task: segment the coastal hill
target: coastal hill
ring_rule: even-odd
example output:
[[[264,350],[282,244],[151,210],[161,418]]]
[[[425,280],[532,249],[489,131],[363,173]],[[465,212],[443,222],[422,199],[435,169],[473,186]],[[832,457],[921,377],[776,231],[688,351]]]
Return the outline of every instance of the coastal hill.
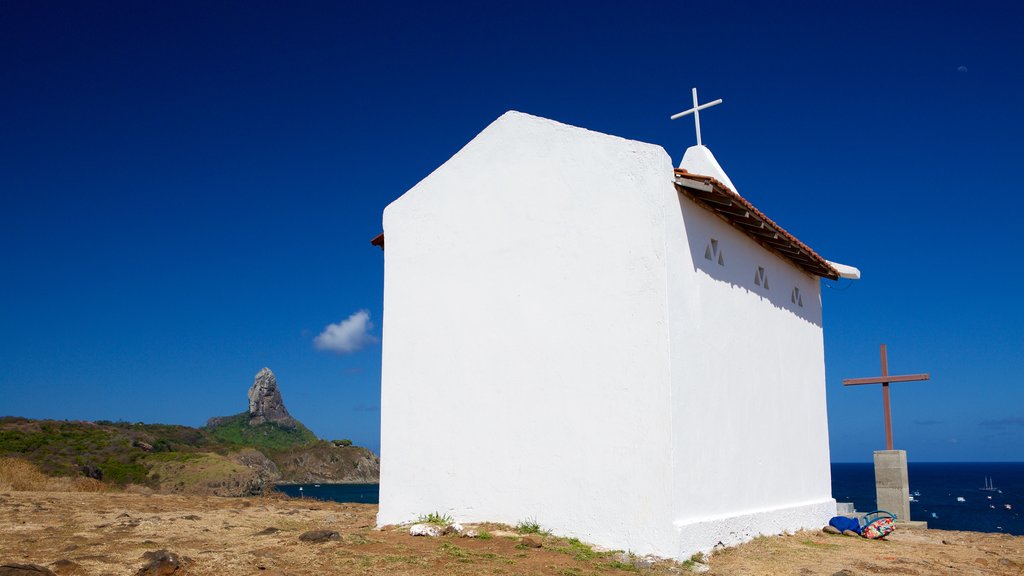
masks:
[[[14,456],[30,461],[45,473],[55,476],[86,476],[117,485],[139,485],[159,491],[228,496],[257,495],[275,483],[376,483],[379,476],[379,459],[370,450],[353,445],[347,440],[323,441],[288,413],[273,373],[265,367],[257,374],[249,393],[249,410],[235,415],[211,418],[204,427],[144,423],[35,420],[11,416],[0,418],[0,456]]]

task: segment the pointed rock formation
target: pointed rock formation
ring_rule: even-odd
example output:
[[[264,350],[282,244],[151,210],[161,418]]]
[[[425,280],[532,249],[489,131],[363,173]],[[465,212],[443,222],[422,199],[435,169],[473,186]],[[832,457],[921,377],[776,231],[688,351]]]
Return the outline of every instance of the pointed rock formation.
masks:
[[[295,425],[295,422],[286,409],[273,372],[265,367],[256,374],[253,385],[248,391],[249,407],[249,424],[253,426],[268,422],[291,427]]]

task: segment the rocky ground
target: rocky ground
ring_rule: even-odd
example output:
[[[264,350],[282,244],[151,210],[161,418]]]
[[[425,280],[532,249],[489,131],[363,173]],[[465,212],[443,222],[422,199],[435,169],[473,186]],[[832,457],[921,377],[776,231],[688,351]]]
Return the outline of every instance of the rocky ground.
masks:
[[[237,498],[119,493],[0,492],[0,566],[0,576],[23,574],[131,575],[135,574],[216,575],[234,574],[293,575],[393,574],[442,575],[498,574],[505,575],[547,574],[569,576],[628,573],[677,574],[690,572],[692,564],[649,561],[619,553],[598,551],[578,542],[541,534],[522,536],[493,525],[477,527],[491,538],[465,538],[452,534],[435,538],[410,536],[407,529],[374,530],[375,506],[273,498]],[[743,546],[717,552],[709,560],[710,574],[739,575],[979,574],[1024,575],[1024,537],[930,530],[901,530],[883,542],[806,531],[789,536],[759,538]],[[45,572],[11,567],[34,564]]]

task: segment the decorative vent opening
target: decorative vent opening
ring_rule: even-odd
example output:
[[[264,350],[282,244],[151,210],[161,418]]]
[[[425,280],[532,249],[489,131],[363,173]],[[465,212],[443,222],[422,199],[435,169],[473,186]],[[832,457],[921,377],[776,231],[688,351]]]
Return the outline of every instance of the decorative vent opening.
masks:
[[[718,264],[724,266],[725,264],[724,259],[724,255],[720,249],[718,241],[712,237],[706,247],[704,258],[713,262],[717,261]]]
[[[791,295],[791,299],[792,303],[798,305],[799,307],[803,307],[803,302],[802,295],[800,291],[799,287],[794,287]]]
[[[764,267],[758,266],[755,275],[754,281],[755,285],[763,287],[765,289],[769,289],[768,278]]]

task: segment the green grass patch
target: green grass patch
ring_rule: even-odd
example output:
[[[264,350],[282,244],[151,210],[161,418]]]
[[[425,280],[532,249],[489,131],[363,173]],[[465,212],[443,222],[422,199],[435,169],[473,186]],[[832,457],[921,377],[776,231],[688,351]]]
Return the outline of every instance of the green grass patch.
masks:
[[[458,558],[465,558],[469,557],[469,553],[465,550],[455,545],[448,543],[444,543],[440,546],[440,550],[451,556]]]
[[[562,545],[554,546],[550,548],[558,552],[571,555],[577,560],[588,561],[605,556],[607,554],[595,551],[592,547],[576,538],[570,538]]]
[[[611,562],[606,565],[609,568],[622,571],[635,572],[639,572],[638,568],[632,564],[616,560]]]
[[[104,481],[116,484],[122,485],[131,483],[136,484],[146,484],[148,471],[144,465],[136,462],[121,462],[113,459],[109,459],[98,466],[102,472]]]

